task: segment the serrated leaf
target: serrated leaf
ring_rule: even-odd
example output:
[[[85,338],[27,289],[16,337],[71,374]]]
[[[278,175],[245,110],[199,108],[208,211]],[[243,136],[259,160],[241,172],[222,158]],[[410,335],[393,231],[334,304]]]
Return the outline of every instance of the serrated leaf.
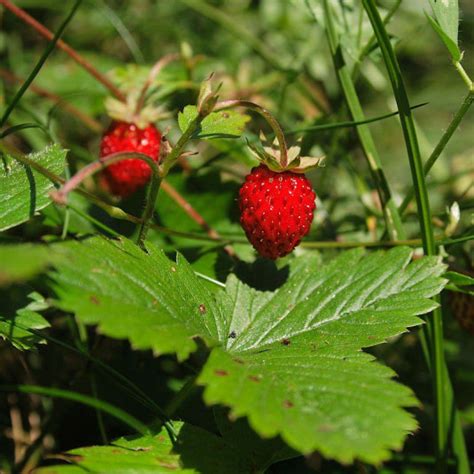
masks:
[[[46,309],[48,306],[42,296],[37,293],[33,293],[28,296],[33,301],[23,308],[18,310],[14,316],[10,317],[0,314],[0,337],[10,342],[15,347],[20,350],[31,350],[36,344],[45,342],[42,338],[27,329],[33,329],[37,330],[46,328],[50,326],[48,322],[37,311]]]
[[[325,456],[349,463],[357,458],[374,464],[388,458],[390,449],[400,449],[406,434],[416,429],[416,420],[402,408],[417,404],[409,389],[391,380],[394,374],[390,369],[374,363],[372,356],[359,352],[361,348],[382,342],[421,322],[416,316],[434,308],[436,304],[428,298],[439,292],[445,283],[440,276],[444,268],[438,259],[426,258],[410,264],[411,250],[399,247],[387,253],[379,252],[364,257],[361,251],[347,251],[324,267],[305,259],[296,261],[287,283],[274,293],[257,292],[230,276],[227,292],[234,302],[227,332],[236,336],[227,340],[224,348],[214,348],[198,382],[206,386],[204,396],[206,403],[228,405],[234,417],[247,416],[252,427],[263,436],[270,437],[279,434],[291,446],[305,453],[318,450]]]
[[[11,159],[9,170],[0,164],[0,232],[27,221],[35,215],[38,211],[46,206],[51,202],[48,195],[54,186],[50,180],[31,168]],[[66,152],[57,145],[52,145],[40,152],[28,155],[29,158],[54,173],[61,174],[64,169]]]
[[[442,31],[452,42],[457,48],[458,40],[459,16],[459,11],[458,0],[429,0],[437,23]]]
[[[244,130],[246,124],[249,120],[249,116],[245,115],[233,110],[224,110],[226,111],[212,112],[202,121],[200,126],[193,136],[201,139],[210,138],[236,138],[241,136]],[[178,123],[182,133],[186,130],[191,122],[196,118],[198,113],[196,106],[188,105],[178,114]]]
[[[293,259],[288,280],[275,292],[260,292],[249,287],[233,276],[229,277],[226,290],[211,294],[193,273],[181,256],[175,264],[151,245],[147,255],[127,240],[115,241],[95,238],[79,242],[58,245],[58,270],[53,276],[57,283],[58,303],[63,309],[73,311],[85,323],[98,324],[101,331],[109,336],[129,339],[134,347],[153,350],[158,353],[176,351],[181,360],[197,347],[193,338],[199,337],[213,349],[198,380],[205,387],[204,398],[207,403],[230,406],[233,417],[247,416],[250,424],[262,437],[273,437],[279,435],[293,448],[306,454],[318,449],[325,456],[349,463],[356,458],[372,463],[387,459],[391,449],[399,449],[406,435],[417,427],[416,420],[403,408],[416,405],[416,400],[410,390],[392,380],[394,372],[373,362],[373,358],[359,349],[381,343],[422,322],[417,316],[432,310],[437,305],[430,298],[441,291],[446,281],[440,277],[445,269],[439,258],[426,257],[411,263],[412,251],[403,247],[367,255],[361,250],[342,252],[339,257],[324,265],[316,258]]]
[[[169,473],[182,474],[249,474],[253,472],[250,465],[231,447],[221,438],[202,429],[191,425],[176,422],[175,427],[179,430],[176,445],[172,444],[163,429],[160,434],[133,438],[121,438],[115,441],[109,446],[96,446],[74,449],[64,454],[64,458],[69,461],[71,465],[58,465],[37,469],[38,474],[68,474],[90,472],[107,474],[111,473],[132,474],[165,474]]]
[[[184,258],[178,254],[176,262],[172,262],[166,255],[151,244],[147,244],[148,254],[126,239],[113,241],[102,238],[92,238],[77,242],[71,242],[55,246],[57,271],[53,275],[61,309],[74,312],[85,324],[99,324],[99,330],[110,337],[129,339],[136,349],[151,349],[157,354],[176,352],[179,359],[184,359],[197,348],[195,338],[200,337],[210,346],[223,338],[225,324],[223,308],[218,306],[213,295],[195,274]]]
[[[21,244],[17,245],[0,245],[0,260],[1,264],[0,271],[0,286],[6,286],[13,283],[17,283],[25,281],[44,270],[48,264],[50,260],[47,247],[43,245]]]
[[[432,16],[427,15],[428,20],[433,28],[445,45],[454,61],[460,61],[461,57],[461,53],[457,44],[442,28],[437,22],[436,20],[431,17]]]

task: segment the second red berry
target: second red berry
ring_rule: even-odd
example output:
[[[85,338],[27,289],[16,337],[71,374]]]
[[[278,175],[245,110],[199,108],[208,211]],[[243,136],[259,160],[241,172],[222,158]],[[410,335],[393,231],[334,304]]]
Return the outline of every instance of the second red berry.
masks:
[[[155,126],[151,124],[142,129],[132,123],[118,121],[114,121],[102,137],[100,148],[100,157],[104,157],[111,154],[123,152],[139,152],[144,154],[158,162],[159,155],[161,135]],[[151,168],[145,161],[138,159],[124,159],[105,168],[102,175],[103,181],[106,188],[115,195],[122,197],[127,197],[146,184],[151,176]]]

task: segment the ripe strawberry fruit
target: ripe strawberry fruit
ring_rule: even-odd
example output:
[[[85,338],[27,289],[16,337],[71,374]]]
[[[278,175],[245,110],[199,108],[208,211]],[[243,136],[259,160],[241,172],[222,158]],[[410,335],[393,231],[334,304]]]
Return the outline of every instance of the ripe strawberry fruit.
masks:
[[[307,178],[302,174],[289,171],[275,172],[262,164],[252,170],[246,179],[239,192],[239,205],[241,213],[240,222],[249,240],[257,251],[264,257],[274,259],[287,255],[299,244],[301,239],[309,232],[314,213],[316,196]]]
[[[140,128],[135,124],[122,121],[114,121],[102,137],[100,148],[100,158],[114,153],[125,152],[139,152],[147,155],[155,161],[158,161],[160,148],[161,134],[154,125],[148,124],[144,128]],[[106,167],[102,173],[102,182],[107,189],[114,194],[121,197],[127,197],[146,184],[150,178],[152,171],[150,167],[145,161],[138,159],[125,159]]]

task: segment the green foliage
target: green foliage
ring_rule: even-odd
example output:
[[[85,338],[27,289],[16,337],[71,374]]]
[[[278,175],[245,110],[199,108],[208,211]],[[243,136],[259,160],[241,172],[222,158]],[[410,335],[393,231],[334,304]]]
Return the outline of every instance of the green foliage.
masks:
[[[36,213],[50,203],[48,194],[53,188],[53,184],[49,179],[30,167],[20,163],[11,157],[7,157],[9,163],[0,167],[0,230],[5,230],[27,221],[33,217]],[[66,151],[57,145],[51,145],[41,152],[29,154],[29,158],[54,173],[61,174],[64,170]]]
[[[184,474],[251,474],[256,472],[261,465],[252,463],[221,438],[202,429],[189,424],[181,423],[174,423],[179,432],[174,446],[170,441],[164,430],[157,434],[139,437],[121,438],[112,442],[111,446],[96,446],[74,449],[64,454],[65,458],[72,465],[57,465],[37,470],[38,474],[79,474],[85,471],[97,473],[150,474],[165,474],[169,473]]]
[[[416,428],[415,419],[401,408],[415,405],[416,401],[407,388],[392,381],[393,372],[372,362],[374,357],[358,352],[361,348],[378,344],[422,322],[415,316],[431,311],[437,304],[428,299],[440,292],[445,282],[440,276],[445,269],[438,258],[425,258],[409,264],[413,252],[404,247],[367,256],[360,250],[345,252],[323,267],[312,257],[292,261],[288,281],[275,292],[258,292],[230,275],[225,291],[212,294],[194,274],[188,263],[178,254],[175,264],[152,245],[148,245],[148,255],[127,240],[111,241],[99,237],[79,242],[58,244],[54,247],[56,271],[53,275],[60,309],[74,312],[83,323],[97,324],[101,333],[112,337],[127,338],[136,349],[152,349],[156,354],[174,352],[183,360],[197,348],[195,338],[201,338],[213,350],[197,382],[206,386],[204,397],[208,403],[230,405],[233,416],[248,416],[252,427],[265,437],[281,435],[289,445],[302,452],[308,453],[317,449],[327,456],[349,463],[356,457],[374,463],[387,458],[391,449],[399,449],[406,433]],[[363,394],[356,392],[363,386]]]
[[[25,307],[17,310],[16,314],[11,317],[5,317],[5,315],[0,313],[0,338],[7,340],[16,348],[20,350],[29,350],[39,343],[44,343],[44,339],[28,330],[33,329],[37,330],[47,328],[50,326],[43,316],[37,312],[48,308],[48,305],[40,294],[36,293],[30,293],[29,298],[33,300]]]
[[[245,124],[249,121],[250,117],[233,110],[223,110],[225,111],[214,112],[208,115],[202,122],[200,126],[194,135],[194,138],[208,139],[213,138],[237,138],[241,136],[245,127]],[[197,108],[188,104],[178,116],[178,123],[182,133],[187,129],[189,125],[198,115]]]
[[[429,0],[434,14],[435,20],[432,17],[428,16],[430,23],[445,44],[452,56],[454,60],[459,61],[461,56],[458,45],[459,13],[458,0]]]
[[[151,245],[147,245],[148,255],[128,240],[110,241],[103,238],[93,238],[80,242],[70,242],[55,246],[57,257],[56,263],[57,271],[53,276],[56,282],[60,308],[74,312],[81,321],[88,324],[98,324],[100,332],[115,338],[128,338],[136,349],[152,349],[155,354],[176,353],[179,359],[184,359],[197,348],[196,337],[201,337],[211,346],[223,337],[225,321],[224,308],[217,304],[213,296],[182,257],[178,256],[176,263],[171,262],[162,251]]]
[[[45,269],[49,262],[50,258],[46,246],[27,244],[20,244],[16,245],[0,245],[0,260],[2,263],[0,269],[0,287],[28,280]]]

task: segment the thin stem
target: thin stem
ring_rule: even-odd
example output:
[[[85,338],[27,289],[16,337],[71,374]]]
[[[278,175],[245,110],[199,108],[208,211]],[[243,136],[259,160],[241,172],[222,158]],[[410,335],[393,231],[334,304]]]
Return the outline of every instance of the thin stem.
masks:
[[[26,80],[17,92],[5,111],[0,121],[0,127],[3,127],[17,104],[37,75],[40,71],[45,62],[53,50],[56,44],[60,41],[60,37],[63,33],[65,29],[74,16],[82,1],[83,0],[76,0],[76,1],[69,13],[57,31],[54,35],[50,32],[50,37],[48,38],[50,42],[30,74]],[[12,9],[13,12],[20,9],[6,0],[0,0],[0,4],[2,4],[7,8]]]
[[[378,116],[363,120],[357,121],[348,121],[333,123],[329,123],[300,128],[286,131],[286,135],[308,132],[309,131],[324,131],[334,129],[346,128],[355,127],[380,121],[399,115],[399,111],[393,112]],[[427,102],[423,103],[412,106],[412,110],[422,107],[428,104]]]
[[[423,169],[424,176],[427,176],[429,172],[441,154],[456,130],[465,115],[474,101],[474,91],[470,90],[444,133],[426,162]],[[411,187],[399,208],[400,215],[403,215],[414,196],[414,189]]]
[[[459,61],[453,61],[453,63],[457,71],[467,86],[469,91],[473,92],[473,82]]]
[[[196,387],[195,383],[198,376],[197,374],[190,377],[185,383],[175,396],[172,398],[170,402],[165,409],[165,411],[170,418],[173,417],[177,410],[182,404],[189,396]]]
[[[67,195],[76,188],[87,178],[102,170],[106,167],[122,160],[127,159],[138,159],[146,162],[151,168],[153,173],[152,177],[155,181],[160,179],[159,169],[157,163],[146,154],[135,152],[123,152],[108,155],[97,160],[84,167],[73,176],[70,180],[66,181],[62,188],[57,191],[51,193],[54,201],[60,204],[65,204],[67,200]]]
[[[78,53],[70,46],[62,40],[58,40],[55,45],[66,53],[77,63],[86,70],[100,82],[116,97],[120,100],[125,101],[125,96],[105,75],[101,73],[82,56]],[[15,5],[9,0],[0,0],[0,5],[2,5],[27,24],[33,28],[41,35],[51,41],[54,37],[53,33],[19,7]]]
[[[142,222],[140,226],[138,238],[136,243],[144,250],[146,250],[145,246],[145,242],[148,230],[149,230],[151,221],[154,211],[159,190],[162,183],[162,178],[158,173],[154,171],[152,181],[148,193],[145,208],[142,217]]]
[[[217,111],[239,106],[247,108],[256,112],[259,114],[265,119],[272,129],[278,141],[280,151],[281,163],[282,167],[284,168],[288,165],[287,146],[285,136],[279,123],[268,110],[257,104],[250,101],[235,99],[237,100],[230,100],[218,102],[213,110]]]

